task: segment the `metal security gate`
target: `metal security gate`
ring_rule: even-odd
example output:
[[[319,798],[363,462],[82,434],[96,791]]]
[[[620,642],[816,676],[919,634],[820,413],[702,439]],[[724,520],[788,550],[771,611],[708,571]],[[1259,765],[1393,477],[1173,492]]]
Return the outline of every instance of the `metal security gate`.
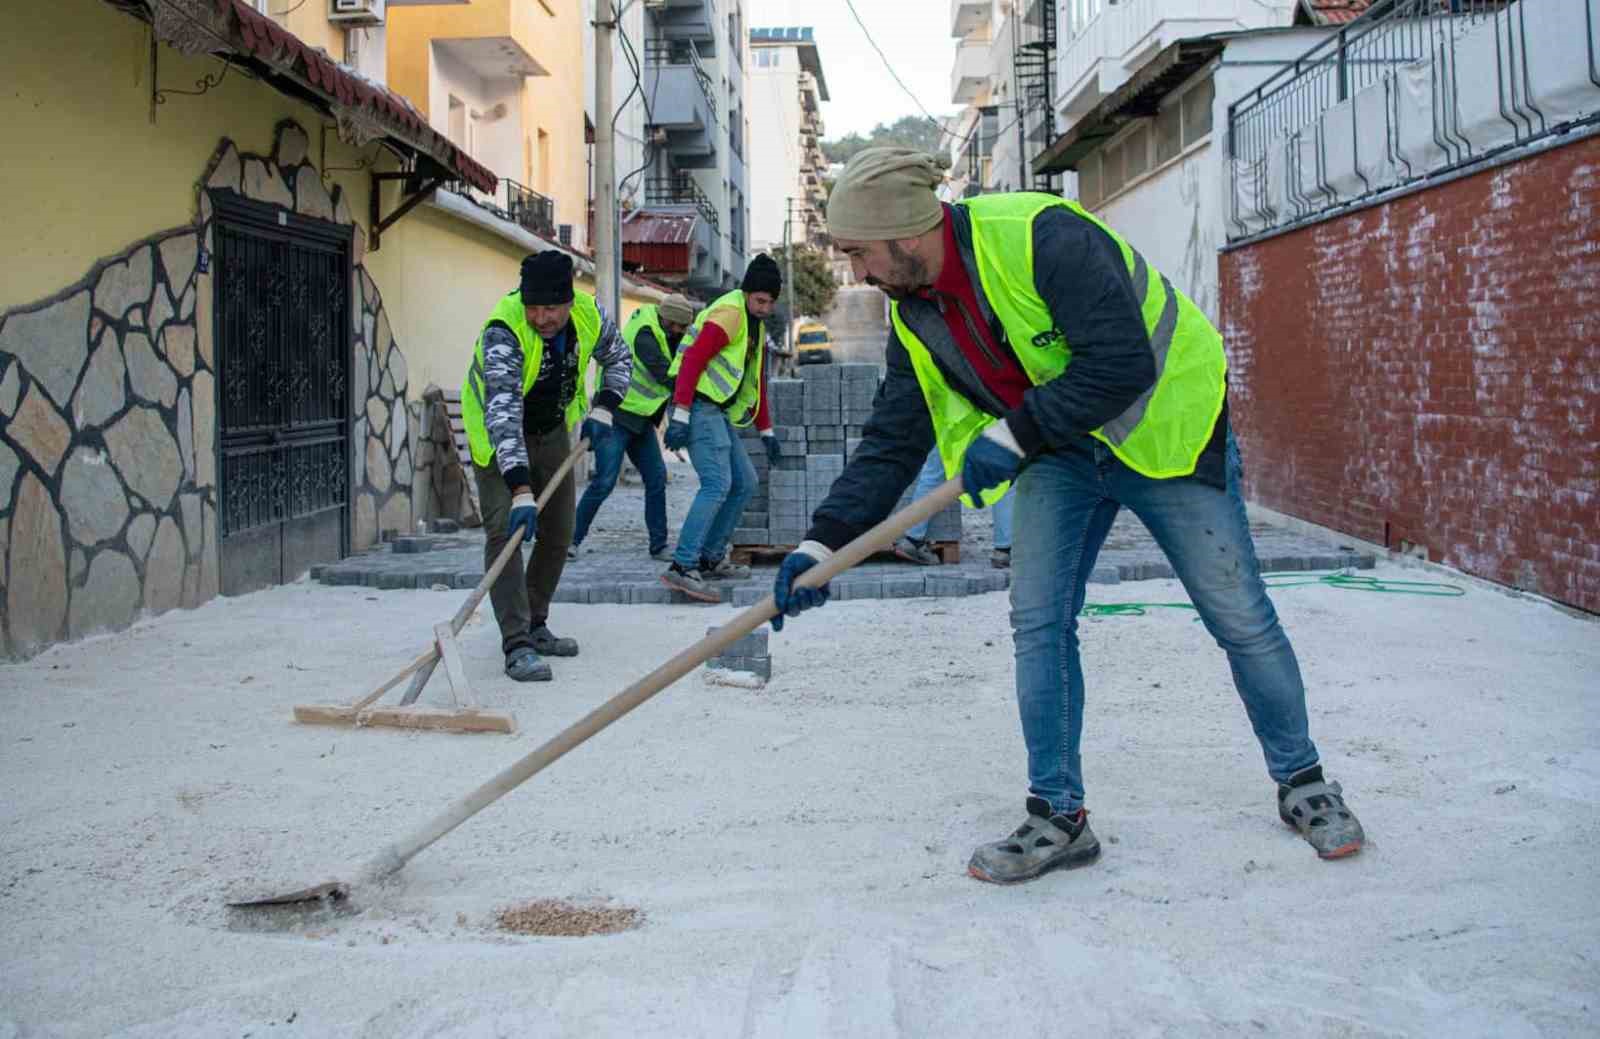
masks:
[[[215,331],[218,373],[219,504],[221,592],[230,596],[293,580],[315,563],[337,560],[349,550],[349,423],[350,304],[349,229],[292,215],[221,192],[214,194]]]

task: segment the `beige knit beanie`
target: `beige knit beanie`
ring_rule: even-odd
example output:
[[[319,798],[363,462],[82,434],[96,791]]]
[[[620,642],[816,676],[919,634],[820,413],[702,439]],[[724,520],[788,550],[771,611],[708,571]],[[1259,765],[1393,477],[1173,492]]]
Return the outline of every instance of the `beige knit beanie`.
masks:
[[[658,316],[661,320],[687,326],[693,322],[695,311],[693,304],[684,295],[673,293],[666,296],[657,307]]]
[[[832,238],[851,240],[890,240],[914,237],[939,224],[944,210],[934,191],[945,179],[946,158],[911,149],[884,146],[865,149],[851,159],[835,182],[827,207],[828,230]]]

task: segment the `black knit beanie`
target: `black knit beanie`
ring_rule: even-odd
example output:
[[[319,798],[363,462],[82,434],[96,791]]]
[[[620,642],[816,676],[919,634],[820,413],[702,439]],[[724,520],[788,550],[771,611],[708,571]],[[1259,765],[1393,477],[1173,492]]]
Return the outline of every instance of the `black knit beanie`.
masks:
[[[521,263],[520,295],[524,306],[557,305],[570,302],[574,299],[573,288],[573,262],[570,256],[558,250],[551,249],[527,256]]]
[[[746,292],[766,292],[775,297],[781,294],[782,286],[782,275],[777,263],[767,254],[757,254],[750,262],[741,282],[741,289]]]

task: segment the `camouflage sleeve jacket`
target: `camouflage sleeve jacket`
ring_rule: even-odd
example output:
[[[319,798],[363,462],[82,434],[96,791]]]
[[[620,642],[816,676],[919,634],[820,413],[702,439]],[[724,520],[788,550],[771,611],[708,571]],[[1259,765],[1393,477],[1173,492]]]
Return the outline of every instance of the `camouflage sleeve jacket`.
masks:
[[[632,371],[632,353],[614,321],[601,308],[602,326],[592,357],[602,368],[601,379],[592,406],[615,411],[628,392]]]
[[[486,395],[484,407],[485,423],[497,466],[509,486],[528,483],[529,462],[524,437],[523,419],[524,405],[522,392],[524,357],[521,345],[515,333],[502,323],[494,322],[483,333],[483,377]],[[515,479],[513,471],[521,469],[521,479]]]

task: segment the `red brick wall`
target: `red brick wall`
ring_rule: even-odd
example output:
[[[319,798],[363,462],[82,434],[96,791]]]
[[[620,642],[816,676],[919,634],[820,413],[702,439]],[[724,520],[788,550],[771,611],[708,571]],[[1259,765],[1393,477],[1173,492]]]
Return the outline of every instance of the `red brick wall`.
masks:
[[[1600,138],[1593,138],[1223,254],[1220,258],[1220,306],[1229,355],[1234,420],[1244,456],[1247,495],[1265,506],[1389,546],[1420,545],[1432,560],[1600,613]]]

